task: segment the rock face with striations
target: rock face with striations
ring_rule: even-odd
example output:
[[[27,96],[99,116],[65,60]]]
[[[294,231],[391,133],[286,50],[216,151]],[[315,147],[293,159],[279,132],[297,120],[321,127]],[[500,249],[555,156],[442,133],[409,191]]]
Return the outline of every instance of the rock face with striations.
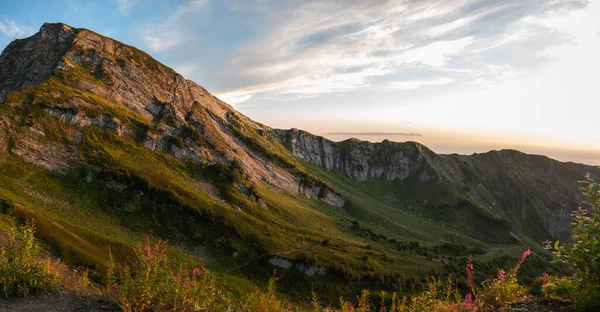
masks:
[[[420,182],[435,181],[442,181],[428,161],[428,155],[433,153],[417,142],[397,143],[386,141],[379,143],[373,143],[352,139],[341,142],[333,142],[322,137],[313,135],[307,132],[296,129],[286,130],[274,129],[273,133],[296,157],[313,164],[331,171],[335,170],[344,172],[349,178],[363,182],[369,179],[384,179],[391,181],[398,179],[402,180],[412,176],[416,177]]]
[[[61,58],[71,46],[75,35],[80,31],[63,24],[52,24],[46,23],[41,27],[40,32],[27,39],[21,39],[15,40],[8,45],[0,56],[0,94],[0,103],[3,99],[8,91],[16,90],[20,90],[28,86],[37,84],[48,78],[59,62]]]

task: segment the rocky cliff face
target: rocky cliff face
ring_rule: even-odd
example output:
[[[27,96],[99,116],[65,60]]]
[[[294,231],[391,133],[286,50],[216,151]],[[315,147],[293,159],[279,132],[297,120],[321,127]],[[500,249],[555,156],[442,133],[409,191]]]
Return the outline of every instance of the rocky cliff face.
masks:
[[[432,152],[417,142],[397,143],[386,141],[379,143],[373,143],[352,139],[337,143],[301,130],[295,129],[288,130],[274,129],[273,133],[282,143],[287,146],[294,156],[313,164],[331,171],[335,170],[344,172],[349,178],[363,182],[369,179],[384,179],[391,181],[398,179],[402,180],[414,175],[420,182],[435,181],[441,181],[440,177],[429,163],[428,158]]]
[[[63,24],[44,24],[38,33],[29,38],[16,40],[12,42],[8,45],[0,56],[0,94],[0,103],[3,99],[8,91],[16,90],[20,90],[28,86],[34,85],[46,80],[57,66],[61,58],[71,46],[75,37],[79,30]]]

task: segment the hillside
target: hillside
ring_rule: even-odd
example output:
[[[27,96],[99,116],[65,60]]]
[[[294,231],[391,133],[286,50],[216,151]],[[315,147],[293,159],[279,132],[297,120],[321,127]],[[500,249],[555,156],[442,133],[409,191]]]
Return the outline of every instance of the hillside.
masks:
[[[454,272],[468,253],[478,254],[477,261],[487,262],[499,256],[516,257],[526,245],[540,253],[528,270],[539,275],[549,264],[539,242],[549,238],[564,238],[569,232],[569,212],[578,205],[577,182],[587,171],[599,175],[599,169],[506,150],[475,155],[439,155],[417,143],[373,143],[351,140],[335,143],[299,130],[277,130],[255,122],[142,51],[86,29],[80,29],[61,24],[44,24],[36,35],[10,43],[0,57],[0,199],[14,201],[18,216],[37,219],[38,235],[54,253],[72,265],[85,265],[99,272],[107,269],[108,245],[120,261],[132,256],[132,247],[146,237],[168,239],[182,261],[205,262],[231,291],[247,290],[270,275],[274,267],[285,272],[282,282],[286,293],[301,299],[310,289],[310,282],[334,299],[355,293],[359,288],[412,289],[421,283],[426,275]]]

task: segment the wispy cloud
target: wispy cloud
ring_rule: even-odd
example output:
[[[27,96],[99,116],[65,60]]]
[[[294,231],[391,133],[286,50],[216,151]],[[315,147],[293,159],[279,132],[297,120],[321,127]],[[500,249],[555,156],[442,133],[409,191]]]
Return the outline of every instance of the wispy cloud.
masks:
[[[170,31],[159,31],[154,33],[150,35],[144,35],[142,38],[145,44],[151,51],[158,52],[164,51],[169,49],[177,45],[182,42],[185,38],[182,34],[176,31]]]
[[[389,83],[388,85],[383,88],[386,90],[409,90],[418,88],[423,86],[440,85],[452,83],[453,81],[452,79],[443,77],[439,77],[431,80],[421,80],[401,81],[397,81]]]
[[[219,9],[229,12],[228,20],[212,19],[209,13],[214,5],[208,0],[183,1],[160,18],[160,23],[153,21],[140,24],[139,32],[147,48],[155,52],[172,51],[175,63],[186,63],[179,67],[187,77],[194,78],[231,104],[268,99],[288,100],[341,92],[361,90],[408,90],[426,86],[439,86],[447,84],[491,84],[525,75],[551,61],[551,55],[541,53],[549,47],[564,44],[562,31],[541,22],[549,12],[568,12],[585,7],[586,1],[474,1],[435,0],[423,1],[399,0],[330,1],[294,0],[284,2],[273,0],[252,0],[251,4],[238,0],[225,0]],[[214,23],[231,24],[235,31],[227,32],[227,27],[219,27],[220,34],[212,34]],[[222,51],[215,47],[213,36],[219,36],[219,42],[232,41]]]
[[[26,37],[31,35],[36,32],[32,27],[23,24],[19,24],[12,20],[0,20],[0,32],[9,37],[14,38],[21,38]]]
[[[363,1],[349,3],[345,1],[309,1],[276,8],[264,15],[265,22],[254,37],[225,58],[216,82],[218,88],[225,94],[240,99],[281,94],[313,94],[369,88],[406,90],[425,85],[440,85],[450,83],[491,82],[515,77],[526,72],[528,67],[539,65],[544,59],[534,60],[540,50],[549,45],[558,44],[559,35],[543,25],[526,23],[526,19],[543,15],[547,11],[581,7],[583,3],[552,1],[541,2],[451,1]],[[500,48],[510,45],[512,53],[523,53],[516,61],[508,58]],[[538,44],[532,45],[529,39],[535,39]],[[426,79],[414,79],[425,74]]]
[[[181,3],[165,15],[160,17],[161,21],[157,23],[155,22],[147,22],[140,25],[139,31],[145,44],[151,51],[160,52],[168,50],[176,46],[194,36],[190,29],[184,25],[187,19],[199,18],[194,14],[200,11],[205,10],[209,4],[209,0],[188,0]],[[132,0],[119,0],[122,1],[134,1]]]
[[[367,136],[414,136],[419,137],[423,135],[419,133],[410,133],[388,132],[333,132],[331,133],[326,133],[329,135],[346,135]]]
[[[66,0],[64,1],[67,6],[67,8],[70,10],[68,11],[76,12],[80,11],[80,7],[76,0]]]
[[[136,5],[137,1],[138,0],[115,0],[115,3],[117,7],[117,9],[121,15],[128,16],[130,12],[131,9]]]

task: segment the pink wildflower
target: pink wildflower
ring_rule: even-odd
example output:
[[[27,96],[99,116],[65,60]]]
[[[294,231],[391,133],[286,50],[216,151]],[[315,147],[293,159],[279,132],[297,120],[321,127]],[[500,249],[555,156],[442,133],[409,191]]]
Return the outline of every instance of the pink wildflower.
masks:
[[[523,260],[529,256],[531,255],[531,253],[530,249],[529,249],[525,251],[522,255],[521,259],[523,259]]]
[[[478,307],[477,306],[477,300],[473,301],[472,296],[470,293],[465,296],[465,299],[463,303],[464,307],[465,308],[469,311],[476,311]]]
[[[542,285],[544,286],[548,284],[549,282],[549,276],[545,271],[542,275]]]
[[[158,251],[158,246],[154,247],[153,252],[152,250],[153,255],[156,255]]]
[[[134,261],[133,263],[132,261],[131,267],[135,268],[138,264],[138,261]]]
[[[473,302],[472,301],[472,296],[470,293],[466,295],[465,298],[464,302],[467,303]]]
[[[472,273],[471,273],[474,269],[472,262],[472,255],[471,255],[468,263],[466,266],[467,280],[468,284],[470,287],[472,292],[474,293],[475,285],[475,284]]]
[[[351,305],[348,307],[349,311],[354,311],[354,307]]]
[[[259,287],[255,285],[254,288],[255,293],[258,293],[260,291]]]
[[[474,269],[472,262],[472,256],[470,256],[468,264],[466,266],[467,269],[471,271],[475,270]]]
[[[502,269],[500,269],[498,273],[498,279],[500,280],[504,280],[506,278],[506,274],[504,270]]]
[[[201,272],[200,268],[197,267],[193,269],[193,273],[196,277],[197,276],[201,274]]]
[[[162,249],[162,253],[166,253],[167,249],[167,247],[165,247]]]
[[[148,246],[146,246],[145,245],[144,250],[149,257],[150,255],[150,247]]]

